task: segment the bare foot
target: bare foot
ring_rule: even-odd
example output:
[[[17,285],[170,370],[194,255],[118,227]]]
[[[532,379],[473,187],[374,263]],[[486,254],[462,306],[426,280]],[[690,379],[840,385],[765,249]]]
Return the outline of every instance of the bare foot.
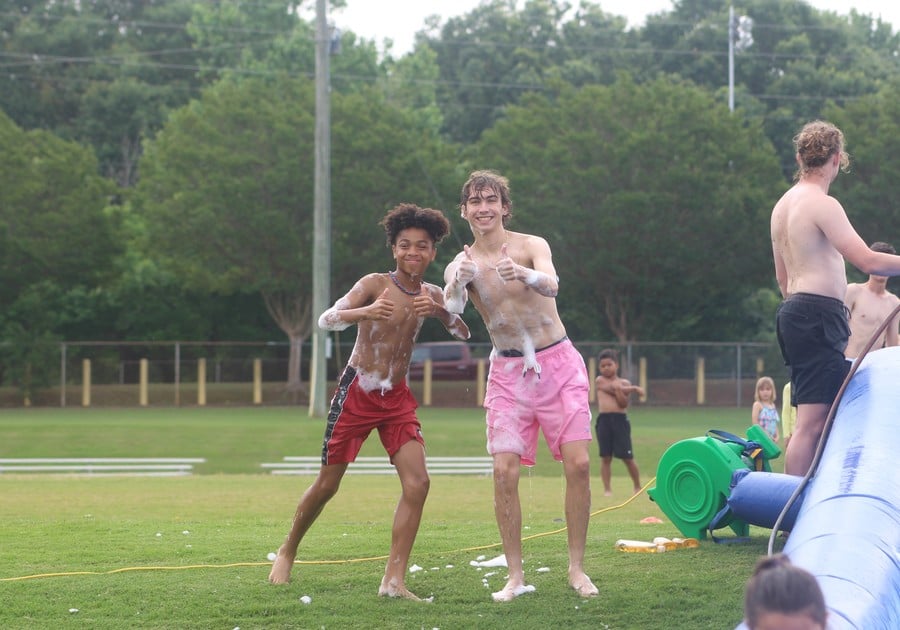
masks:
[[[605,490],[604,492],[604,496],[609,497],[613,496],[612,491],[610,490]]]
[[[401,598],[416,601],[424,601],[408,590],[405,584],[394,579],[389,580],[386,575],[382,580],[378,593],[381,597]]]
[[[574,573],[570,573],[570,584],[580,597],[591,597],[596,596],[600,593],[598,589],[587,575],[582,572]]]
[[[293,564],[294,558],[283,553],[282,549],[279,549],[278,553],[274,562],[268,578],[269,582],[275,584],[287,584],[290,580],[290,575]]]
[[[640,494],[642,490],[642,488],[638,486],[636,486],[633,491],[633,494],[636,495]]]
[[[507,585],[500,591],[492,593],[492,599],[496,602],[508,602],[522,595],[535,591],[534,585],[516,584],[507,583]]]

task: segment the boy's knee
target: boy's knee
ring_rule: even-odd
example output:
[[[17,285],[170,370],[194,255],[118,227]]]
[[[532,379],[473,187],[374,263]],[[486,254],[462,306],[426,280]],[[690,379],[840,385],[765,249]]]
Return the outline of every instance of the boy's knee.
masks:
[[[413,500],[417,500],[423,502],[427,496],[430,489],[430,477],[426,474],[416,475],[411,478],[405,479],[402,483],[402,488],[404,495]]]
[[[578,453],[564,461],[564,466],[567,476],[572,476],[577,477],[591,474],[590,473],[590,467],[591,461],[589,455]]]
[[[336,495],[340,486],[340,479],[324,479],[320,477],[314,483],[311,489],[319,498],[322,501],[328,501]]]
[[[510,487],[514,488],[518,483],[520,473],[518,464],[514,466],[505,461],[499,461],[495,460],[493,467],[493,478],[495,487]]]

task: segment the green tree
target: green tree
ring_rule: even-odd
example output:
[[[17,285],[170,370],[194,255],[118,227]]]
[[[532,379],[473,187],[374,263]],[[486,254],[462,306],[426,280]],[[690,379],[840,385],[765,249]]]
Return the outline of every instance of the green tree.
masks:
[[[399,60],[389,59],[385,63],[387,76],[383,81],[385,97],[392,105],[412,111],[417,119],[417,128],[429,129],[439,133],[443,126],[443,115],[437,101],[437,87],[440,77],[440,69],[437,64],[437,54],[428,46],[420,46]]]
[[[128,340],[169,341],[174,340],[207,341],[269,341],[280,333],[267,313],[258,293],[236,293],[224,295],[186,286],[182,279],[146,253],[147,231],[143,220],[134,212],[131,203],[116,207],[121,226],[119,240],[124,244],[123,250],[113,263],[112,279],[91,296],[93,318],[77,327],[69,326],[66,330],[66,339]]]
[[[821,11],[800,0],[747,0],[738,6],[727,0],[684,0],[675,4],[673,11],[651,17],[641,32],[641,42],[652,51],[653,66],[661,73],[680,76],[719,92],[724,104],[728,77],[729,7],[733,5],[736,15],[752,18],[752,45],[735,53],[735,100],[738,107],[758,108],[758,101],[766,104],[765,130],[778,152],[784,174],[788,178],[794,169],[791,138],[805,122],[822,116],[823,109],[830,100],[843,104],[857,97],[876,92],[884,81],[897,73],[900,36],[878,19],[851,11],[849,17]]]
[[[312,67],[315,47],[314,30],[311,25],[300,20],[297,10],[302,3],[294,0],[248,3],[237,0],[223,0],[215,3],[193,3],[193,15],[185,27],[198,48],[209,52],[199,60],[205,75],[214,80],[232,72],[239,72],[251,68],[259,69],[261,63],[271,52],[284,46],[294,33],[304,45],[294,50],[305,70]]]
[[[312,78],[315,73],[316,26],[314,10],[308,11],[309,21],[303,19],[303,9],[316,3],[296,0],[279,0],[257,3],[248,3],[241,0],[225,0],[215,3],[195,2],[193,15],[187,26],[197,48],[210,52],[199,59],[203,75],[212,81],[233,74],[271,76],[275,74]],[[373,42],[362,41],[352,32],[343,33],[330,30],[332,52],[330,63],[331,87],[338,91],[354,91],[372,85],[384,77],[384,69],[379,65],[377,51]],[[344,6],[344,0],[333,0],[328,4],[333,7]]]
[[[103,174],[122,187],[131,187],[137,179],[137,165],[141,152],[143,139],[160,127],[165,117],[165,96],[148,84],[128,79],[117,79],[110,83],[97,84],[85,93],[81,105],[81,112],[74,126],[78,137],[91,141],[96,149],[102,164]]]
[[[0,345],[6,344],[4,352],[6,364],[0,370],[18,383],[28,397],[35,386],[46,384],[48,343],[62,336],[71,322],[90,315],[67,307],[79,302],[78,296],[91,292],[107,280],[111,263],[119,250],[113,223],[104,208],[113,187],[96,173],[97,163],[90,150],[71,142],[66,142],[45,131],[24,132],[0,111]]]
[[[135,212],[146,224],[144,251],[185,282],[187,288],[223,294],[258,292],[277,326],[291,339],[291,352],[288,387],[299,388],[300,343],[309,336],[314,316],[311,312],[311,260],[313,227],[314,87],[311,81],[283,77],[273,80],[261,78],[222,81],[205,92],[199,100],[174,113],[164,129],[149,143],[141,164],[142,176],[135,198]],[[379,91],[371,87],[366,93],[332,94],[332,133],[333,293],[343,293],[362,275],[391,263],[378,223],[386,209],[404,200],[439,207],[453,163],[453,155],[433,132],[416,125],[414,114],[389,106]]]
[[[250,80],[221,82],[205,92],[201,99],[174,113],[165,127],[147,147],[141,166],[143,173],[135,199],[137,209],[147,222],[147,253],[163,261],[188,286],[214,293],[257,292],[262,295],[268,311],[299,353],[300,342],[310,334],[311,318],[308,296],[312,223],[309,207],[312,198],[311,179],[313,152],[299,149],[313,146],[312,86],[307,82]],[[289,385],[299,386],[300,356],[292,357]]]
[[[448,20],[437,37],[422,32],[418,39],[419,45],[428,45],[436,51],[440,75],[438,98],[444,114],[447,133],[456,141],[472,142],[501,115],[505,106],[516,102],[527,92],[545,89],[545,82],[562,78],[573,83],[612,82],[616,72],[627,65],[629,57],[627,51],[636,41],[625,33],[626,20],[603,13],[597,4],[583,1],[574,12],[569,3],[558,0],[527,0],[519,11],[512,0],[493,0],[483,3],[465,15]]]
[[[46,0],[28,3],[15,3],[17,10],[4,13],[2,50],[6,63],[0,79],[0,107],[24,129],[43,128],[94,147],[102,172],[126,186],[133,185],[136,176],[134,165],[143,135],[155,132],[163,119],[165,107],[186,102],[199,86],[196,70],[196,55],[184,27],[191,14],[191,5],[183,2],[144,2],[137,0],[95,0],[91,2],[59,2]]]
[[[620,340],[719,340],[742,335],[742,302],[772,276],[767,213],[778,194],[780,178],[772,147],[757,124],[733,116],[707,92],[691,85],[660,79],[641,86],[624,77],[612,86],[562,90],[557,98],[533,95],[509,110],[507,117],[485,132],[473,155],[474,164],[496,168],[510,177],[513,187],[515,226],[546,236],[551,244],[561,281],[560,306],[574,336],[602,338],[606,329]]]
[[[58,346],[60,335],[51,331],[60,324],[63,291],[51,282],[43,282],[27,288],[0,316],[0,382],[6,382],[16,386],[21,394],[25,406],[29,406],[36,391],[50,385],[59,356]]]
[[[877,93],[852,101],[844,107],[833,105],[825,110],[825,117],[840,127],[844,133],[851,159],[850,173],[839,175],[832,187],[832,192],[843,204],[852,223],[866,242],[887,241],[900,249],[900,208],[897,201],[897,174],[900,170],[900,81],[894,79]]]
[[[90,150],[74,143],[64,141],[45,131],[24,132],[0,112],[0,304],[11,304],[27,286],[51,278],[63,285],[96,283],[107,273],[106,267],[118,248],[113,239],[113,230],[104,209],[113,187],[96,173],[96,161]]]

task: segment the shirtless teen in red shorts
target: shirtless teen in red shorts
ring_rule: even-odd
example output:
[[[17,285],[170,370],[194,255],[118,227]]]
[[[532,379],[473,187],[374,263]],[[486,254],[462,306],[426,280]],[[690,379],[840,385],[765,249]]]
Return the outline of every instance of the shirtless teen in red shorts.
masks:
[[[394,272],[367,274],[319,318],[319,327],[328,330],[342,330],[357,323],[357,339],[332,401],[323,442],[322,465],[316,479],[301,497],[288,536],[279,549],[268,579],[277,584],[288,582],[299,544],[328,501],[335,495],[349,463],[354,461],[369,433],[375,428],[400,478],[402,491],[394,518],[389,558],[378,594],[383,596],[419,599],[406,588],[404,578],[429,487],[423,439],[415,411],[417,405],[405,381],[414,343],[425,317],[435,317],[458,339],[468,339],[469,331],[463,320],[445,309],[441,288],[423,281],[424,272],[436,256],[436,245],[449,231],[449,223],[440,211],[420,208],[412,204],[400,204],[387,214],[382,221],[396,264]]]

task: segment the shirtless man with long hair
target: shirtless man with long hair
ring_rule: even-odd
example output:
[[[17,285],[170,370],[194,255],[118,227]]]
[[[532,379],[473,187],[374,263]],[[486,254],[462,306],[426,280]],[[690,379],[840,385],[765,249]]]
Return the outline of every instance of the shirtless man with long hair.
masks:
[[[841,204],[827,192],[839,171],[850,166],[842,132],[829,122],[816,121],[806,124],[794,140],[798,169],[794,184],[773,207],[770,226],[776,276],[783,299],[776,316],[776,330],[783,357],[791,372],[792,399],[797,408],[797,424],[785,453],[785,473],[804,476],[812,463],[828,412],[849,369],[844,353],[850,333],[847,310],[844,303],[847,286],[845,259],[865,273],[886,276],[900,275],[900,257],[870,249],[852,226]]]

